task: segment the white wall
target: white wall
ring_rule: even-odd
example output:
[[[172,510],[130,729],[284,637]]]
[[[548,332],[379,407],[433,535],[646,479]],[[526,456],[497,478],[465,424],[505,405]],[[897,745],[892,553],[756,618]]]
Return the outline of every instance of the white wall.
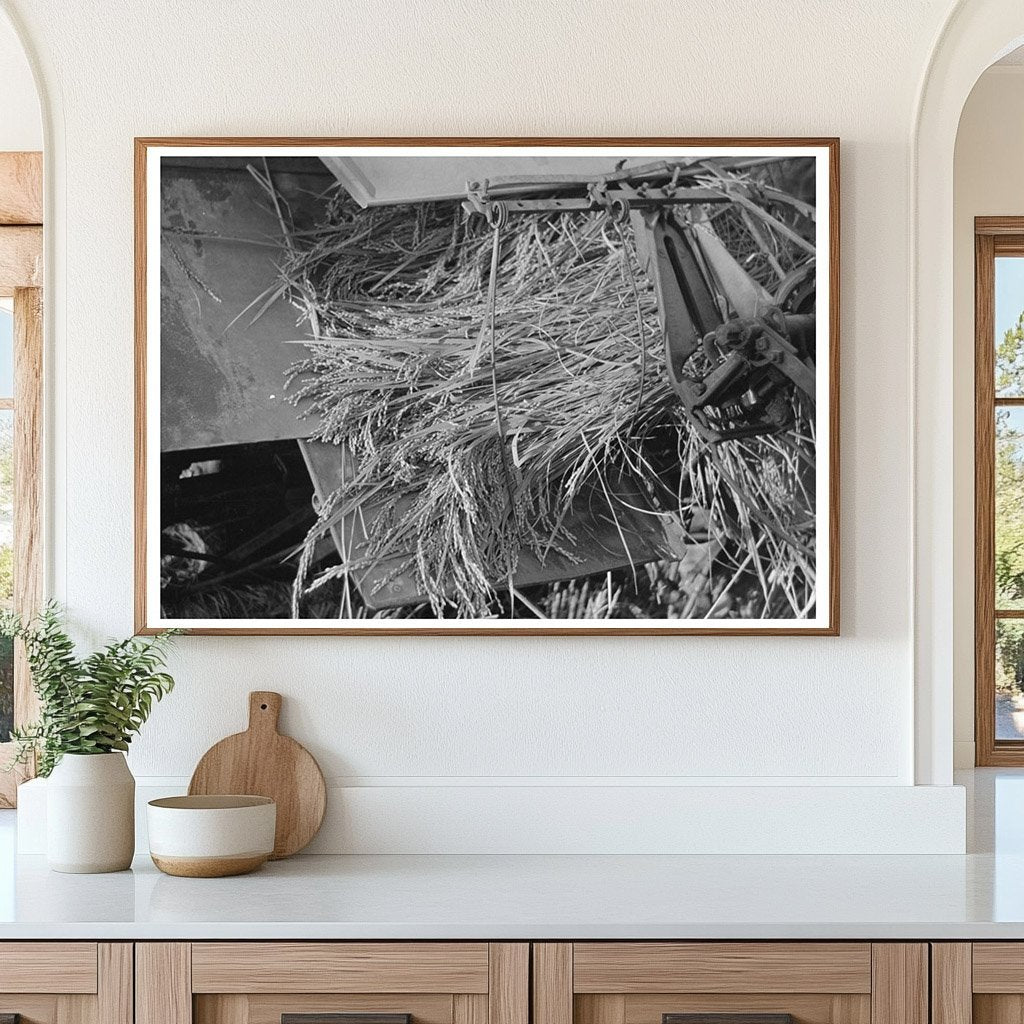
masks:
[[[36,87],[24,49],[16,33],[6,18],[0,15],[0,151],[37,151],[42,149],[42,126]]]
[[[913,781],[914,692],[912,659],[909,176],[910,137],[916,91],[948,4],[943,0],[825,5],[813,0],[724,0],[699,8],[669,0],[544,4],[520,0],[482,10],[453,0],[279,4],[268,1],[142,5],[130,2],[6,0],[42,66],[54,128],[48,203],[53,547],[52,587],[88,638],[130,631],[132,623],[132,136],[139,135],[551,134],[838,135],[843,139],[842,268],[843,636],[839,639],[557,638],[190,638],[180,641],[173,667],[180,686],[134,747],[131,764],[139,775],[180,780],[211,741],[240,725],[248,688],[282,689],[289,701],[284,724],[314,750],[329,777],[372,788],[414,783],[433,788],[497,783],[590,785],[603,781],[704,785],[907,786]]]
[[[955,503],[954,680],[955,740],[957,766],[965,768],[974,764],[974,531],[974,375],[974,217],[988,215],[1024,215],[1024,64],[1009,64],[988,69],[978,80],[964,108],[957,137],[954,168],[955,208],[954,233],[955,256],[954,333],[954,499]]]

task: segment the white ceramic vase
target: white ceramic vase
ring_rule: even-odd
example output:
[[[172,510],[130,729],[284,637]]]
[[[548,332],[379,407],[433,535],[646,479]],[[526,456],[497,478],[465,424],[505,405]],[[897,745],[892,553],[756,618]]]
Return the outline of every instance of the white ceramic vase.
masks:
[[[100,873],[124,870],[130,867],[134,852],[135,830],[134,817],[135,781],[121,752],[87,755],[65,754],[47,780],[47,861],[51,870],[70,873]]]

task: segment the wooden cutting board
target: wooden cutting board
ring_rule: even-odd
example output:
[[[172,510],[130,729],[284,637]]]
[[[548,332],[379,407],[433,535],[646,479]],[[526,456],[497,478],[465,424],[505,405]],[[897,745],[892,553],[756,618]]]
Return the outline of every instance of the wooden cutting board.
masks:
[[[275,846],[271,859],[279,859],[293,855],[308,845],[320,828],[326,809],[326,789],[322,772],[312,755],[296,741],[278,733],[278,722],[282,704],[282,696],[276,692],[256,691],[249,694],[249,724],[247,730],[227,737],[216,744],[201,758],[193,774],[188,791],[190,795],[237,794],[266,796],[275,800],[277,807]]]

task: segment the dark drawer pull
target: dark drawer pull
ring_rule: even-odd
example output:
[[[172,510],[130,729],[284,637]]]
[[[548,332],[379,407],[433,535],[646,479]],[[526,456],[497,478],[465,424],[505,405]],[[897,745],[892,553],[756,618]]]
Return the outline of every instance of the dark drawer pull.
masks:
[[[371,1013],[354,1012],[350,1013],[285,1013],[281,1015],[281,1024],[412,1024],[412,1015],[408,1013]],[[0,1024],[8,1023],[0,1020]]]
[[[792,1015],[787,1013],[665,1013],[662,1017],[662,1024],[795,1024]]]

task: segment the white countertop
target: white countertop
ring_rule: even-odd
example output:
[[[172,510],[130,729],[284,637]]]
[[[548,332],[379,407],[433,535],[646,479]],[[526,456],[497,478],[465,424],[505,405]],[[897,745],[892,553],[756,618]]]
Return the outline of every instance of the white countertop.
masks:
[[[255,874],[231,879],[191,880],[161,875],[147,859],[138,858],[132,871],[106,875],[61,875],[49,871],[42,856],[13,857],[13,815],[0,812],[0,938],[159,939],[784,939],[945,939],[1024,938],[1024,773],[978,773],[965,781],[970,795],[972,853],[965,856],[310,856],[269,864]]]
[[[271,864],[256,874],[232,879],[196,880],[166,877],[141,859],[132,871],[100,876],[59,875],[49,872],[40,856],[20,859],[12,893],[0,897],[0,938],[265,939],[849,938],[1024,938],[1024,856],[942,856],[873,857],[455,856],[303,857]]]

